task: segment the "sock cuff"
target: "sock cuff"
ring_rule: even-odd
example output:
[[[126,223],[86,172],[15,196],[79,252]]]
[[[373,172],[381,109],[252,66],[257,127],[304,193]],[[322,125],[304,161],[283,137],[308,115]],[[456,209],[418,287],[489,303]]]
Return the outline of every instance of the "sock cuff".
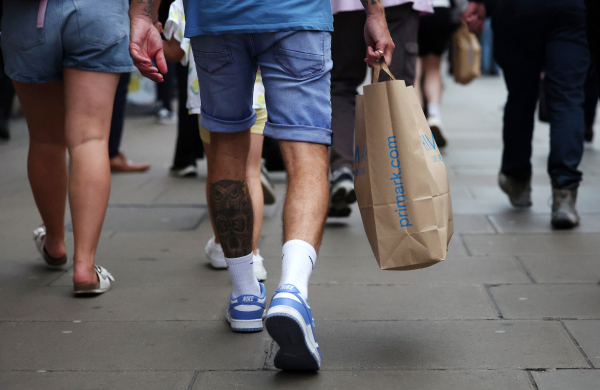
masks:
[[[305,251],[309,257],[312,263],[313,269],[316,262],[317,254],[313,246],[307,242],[302,240],[297,239],[293,239],[288,241],[284,244],[282,249],[283,253],[289,252],[293,252],[297,250],[300,251]]]
[[[233,265],[241,264],[250,261],[252,261],[253,257],[253,253],[251,251],[249,254],[241,257],[233,258],[229,258],[225,257],[225,260],[228,266]]]

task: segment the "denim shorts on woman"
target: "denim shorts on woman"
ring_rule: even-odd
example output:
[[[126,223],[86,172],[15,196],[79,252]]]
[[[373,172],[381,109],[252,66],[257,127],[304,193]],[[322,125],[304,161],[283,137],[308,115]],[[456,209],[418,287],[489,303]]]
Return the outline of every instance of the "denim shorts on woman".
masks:
[[[92,71],[112,73],[130,72],[135,69],[128,50],[129,34],[128,0],[3,0],[2,33],[2,48],[5,64],[5,73],[13,80],[28,83],[43,83],[62,79],[63,67]]]
[[[191,40],[198,76],[202,106],[201,113],[201,125],[212,132],[238,132],[250,129],[256,121],[256,114],[253,108],[253,89],[257,67],[260,66],[264,86],[268,118],[263,134],[276,139],[308,142],[331,145],[331,135],[330,71],[332,67],[331,52],[331,33],[318,31],[290,31],[272,33],[254,33],[194,36]]]

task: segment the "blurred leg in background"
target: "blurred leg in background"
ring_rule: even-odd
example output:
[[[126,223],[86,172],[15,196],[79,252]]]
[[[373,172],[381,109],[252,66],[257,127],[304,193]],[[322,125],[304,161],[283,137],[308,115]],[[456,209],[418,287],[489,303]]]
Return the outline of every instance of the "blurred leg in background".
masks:
[[[146,172],[151,166],[146,163],[136,164],[126,158],[126,156],[120,151],[120,147],[125,118],[128,88],[130,80],[130,73],[121,73],[114,100],[108,149],[109,155],[111,172]]]
[[[585,98],[583,107],[584,111],[585,126],[584,141],[589,143],[593,142],[594,132],[593,126],[595,121],[596,113],[599,97],[598,76],[595,64],[592,64],[589,69],[584,88]]]
[[[0,51],[0,140],[6,140],[10,139],[9,123],[15,92],[12,82],[8,76],[4,72],[4,62]]]
[[[197,177],[196,160],[204,157],[202,141],[201,142],[197,114],[188,114],[187,99],[188,68],[178,63],[175,66],[178,89],[178,132],[173,163],[171,170],[171,174],[176,177]]]

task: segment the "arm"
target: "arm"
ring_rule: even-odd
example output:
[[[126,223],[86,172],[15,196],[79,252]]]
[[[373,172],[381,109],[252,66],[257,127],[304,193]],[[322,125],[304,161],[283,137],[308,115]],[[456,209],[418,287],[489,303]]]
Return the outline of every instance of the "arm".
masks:
[[[486,15],[485,7],[482,0],[470,0],[468,5],[462,17],[462,19],[467,25],[469,29],[472,33],[478,34],[482,33]]]
[[[168,61],[175,62],[180,62],[184,58],[185,54],[184,50],[181,47],[181,43],[173,37],[167,41],[163,41],[163,49],[165,57]]]
[[[144,76],[154,81],[159,82],[163,81],[163,77],[161,73],[167,73],[167,67],[163,51],[163,46],[161,37],[159,31],[154,27],[153,22],[156,18],[161,0],[134,0],[131,4],[129,12],[131,23],[130,43],[129,45],[130,53],[135,65]],[[157,68],[152,65],[152,58],[156,58]]]
[[[371,68],[382,57],[378,50],[383,52],[383,58],[387,65],[391,64],[392,54],[395,47],[388,29],[383,5],[381,0],[360,0],[367,14],[367,20],[364,31],[365,39],[367,46],[367,56],[365,61]]]

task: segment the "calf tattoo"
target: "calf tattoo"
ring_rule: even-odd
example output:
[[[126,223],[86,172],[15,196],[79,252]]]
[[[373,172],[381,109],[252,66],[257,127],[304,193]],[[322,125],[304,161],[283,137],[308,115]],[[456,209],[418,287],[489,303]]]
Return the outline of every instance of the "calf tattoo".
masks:
[[[252,252],[253,218],[253,212],[251,200],[245,181],[226,180],[222,180],[211,184],[210,189],[210,205],[211,211],[218,235],[226,257],[231,258],[241,257],[247,255]]]

